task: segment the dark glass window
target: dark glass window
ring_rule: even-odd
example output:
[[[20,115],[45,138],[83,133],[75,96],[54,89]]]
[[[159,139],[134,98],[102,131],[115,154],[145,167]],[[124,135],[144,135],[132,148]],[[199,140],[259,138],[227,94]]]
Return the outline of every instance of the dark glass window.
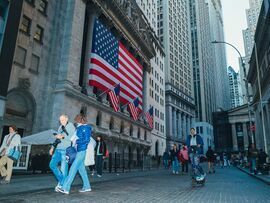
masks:
[[[21,30],[26,33],[29,34],[30,34],[31,24],[31,19],[24,15],[22,19],[21,26],[20,25],[20,30]]]
[[[38,42],[42,42],[43,38],[43,32],[44,30],[41,26],[37,25],[36,32],[35,31],[34,39],[38,41]]]
[[[48,13],[47,12],[47,7],[48,3],[47,0],[40,0],[39,8],[39,12],[40,11],[44,14]]]

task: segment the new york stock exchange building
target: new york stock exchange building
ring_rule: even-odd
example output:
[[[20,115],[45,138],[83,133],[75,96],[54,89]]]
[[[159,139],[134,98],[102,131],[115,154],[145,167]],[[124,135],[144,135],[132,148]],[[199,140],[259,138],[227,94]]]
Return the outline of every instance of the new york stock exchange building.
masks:
[[[132,164],[136,165],[144,156],[148,155],[152,145],[151,136],[151,131],[153,127],[153,109],[147,98],[147,78],[151,70],[150,59],[155,57],[154,38],[152,31],[137,4],[132,1],[113,0],[109,1],[100,0],[52,1],[44,1],[19,0],[13,1],[5,0],[2,6],[5,29],[5,34],[0,44],[1,52],[0,62],[1,66],[1,111],[1,141],[8,132],[8,125],[15,124],[19,129],[19,133],[24,136],[42,132],[49,129],[57,129],[59,125],[58,119],[61,114],[67,114],[72,122],[77,113],[86,114],[88,122],[93,128],[93,136],[102,135],[112,156],[116,153],[127,159],[132,160]],[[132,114],[132,106],[136,111],[136,115]],[[109,96],[109,91],[113,96]]]

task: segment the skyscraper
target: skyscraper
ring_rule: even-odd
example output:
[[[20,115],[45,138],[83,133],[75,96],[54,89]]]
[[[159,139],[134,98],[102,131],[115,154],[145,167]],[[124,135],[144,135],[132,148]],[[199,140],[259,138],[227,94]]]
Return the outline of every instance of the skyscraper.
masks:
[[[235,72],[235,71],[230,65],[228,68],[228,74],[230,90],[230,104],[231,108],[234,108],[239,106],[243,104],[243,99],[242,94],[240,81],[240,77],[239,73]]]
[[[254,37],[257,23],[260,10],[262,3],[263,0],[249,0],[250,9],[246,9],[246,18],[248,27],[244,30],[242,31],[244,44],[245,52],[245,56],[243,57],[243,61],[245,65],[246,70],[243,70],[243,68],[241,64],[241,59],[240,62],[240,71],[241,85],[243,93],[246,94],[246,85],[244,79],[246,79],[247,74],[249,70],[249,61],[252,53],[254,42]],[[251,96],[252,91],[251,87],[249,85],[249,93]],[[245,104],[247,101],[247,95],[244,99]]]
[[[186,137],[192,124],[194,117],[194,109],[193,77],[191,49],[189,9],[188,1],[160,0],[158,2],[158,36],[165,50],[165,83],[166,105],[166,122],[167,146],[169,146],[174,142],[183,141]]]
[[[213,78],[215,59],[213,56],[213,52],[214,48],[211,42],[211,28],[209,16],[209,8],[207,3],[203,0],[189,0],[190,8],[190,16],[191,30],[192,52],[193,77],[194,79],[194,91],[196,110],[196,121],[201,122],[207,122],[212,125],[212,114],[216,109],[215,84]]]
[[[212,77],[215,81],[215,83],[216,107],[219,108],[228,109],[230,104],[229,103],[229,84],[227,79],[226,81],[227,75],[227,63],[226,58],[225,45],[221,43],[219,44],[213,44],[214,50],[212,57],[214,58],[214,63],[213,68],[214,66]],[[209,13],[210,27],[211,37],[211,41],[224,41],[224,29],[222,9],[222,5],[220,0],[206,0],[207,5],[208,3]]]

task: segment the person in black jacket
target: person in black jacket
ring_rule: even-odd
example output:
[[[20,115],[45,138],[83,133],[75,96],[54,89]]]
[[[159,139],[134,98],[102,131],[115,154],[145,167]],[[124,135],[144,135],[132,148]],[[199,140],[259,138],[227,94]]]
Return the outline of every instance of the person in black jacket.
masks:
[[[210,148],[212,147],[210,145],[208,148],[208,152],[207,150],[206,155],[208,162],[208,173],[211,174],[212,172],[215,173],[214,165],[215,159],[214,151]]]
[[[107,149],[106,145],[101,136],[100,135],[98,136],[97,137],[96,143],[97,141],[95,152],[96,150],[96,164],[97,176],[100,177],[102,176],[103,161],[106,157],[106,153]]]
[[[179,151],[177,148],[177,145],[175,144],[174,143],[173,148],[170,152],[171,160],[172,160],[172,164],[173,174],[178,174],[179,172],[179,165],[178,156],[177,158]]]

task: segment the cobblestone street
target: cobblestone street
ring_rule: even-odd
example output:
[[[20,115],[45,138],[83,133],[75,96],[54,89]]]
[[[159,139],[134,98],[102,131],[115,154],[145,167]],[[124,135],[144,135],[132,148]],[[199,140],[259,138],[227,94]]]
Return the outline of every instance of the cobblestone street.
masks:
[[[78,192],[79,187],[73,187],[70,195],[65,195],[56,193],[51,189],[40,190],[36,192],[26,193],[22,193],[18,195],[3,196],[0,198],[0,202],[59,202],[129,202],[214,202],[234,202],[270,202],[269,194],[270,190],[269,186],[251,177],[235,168],[226,168],[224,169],[218,169],[216,174],[211,174],[207,176],[207,181],[205,186],[192,188],[191,185],[189,176],[173,175],[164,170],[147,172],[142,172],[137,176],[130,176],[125,178],[120,175],[119,179],[109,180],[96,182],[92,184],[92,192],[82,194]]]

